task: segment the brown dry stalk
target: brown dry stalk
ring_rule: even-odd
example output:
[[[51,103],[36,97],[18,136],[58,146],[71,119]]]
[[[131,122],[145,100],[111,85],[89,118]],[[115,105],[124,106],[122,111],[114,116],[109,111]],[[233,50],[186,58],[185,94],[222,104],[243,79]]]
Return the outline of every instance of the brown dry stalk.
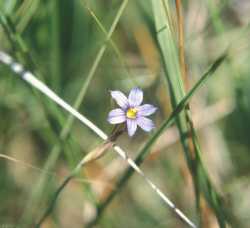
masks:
[[[182,7],[181,0],[176,0],[176,11],[177,17],[178,35],[178,41],[179,53],[179,57],[181,72],[182,77],[184,82],[185,88],[187,91],[189,87],[188,81],[188,78],[186,66],[185,59],[185,48],[184,29],[184,24],[183,20]]]
[[[177,19],[178,31],[178,39],[179,55],[179,59],[181,71],[182,78],[186,90],[188,89],[189,85],[186,66],[185,58],[184,29],[184,19],[182,13],[182,4],[181,0],[175,0],[176,8]],[[187,138],[188,136],[188,151],[190,152],[191,160],[192,158],[192,163],[196,161],[196,151],[195,147],[193,134],[195,133],[194,130],[193,122],[187,110],[186,114],[186,121],[188,125],[188,129],[189,127]],[[203,219],[202,218],[203,211],[204,207],[203,206],[202,208],[200,203],[202,198],[199,188],[199,184],[194,180],[193,179],[194,184],[194,188],[196,200],[196,208],[198,215],[199,224],[201,224]],[[187,105],[187,109],[189,108],[189,105]],[[194,175],[196,175],[195,172]]]

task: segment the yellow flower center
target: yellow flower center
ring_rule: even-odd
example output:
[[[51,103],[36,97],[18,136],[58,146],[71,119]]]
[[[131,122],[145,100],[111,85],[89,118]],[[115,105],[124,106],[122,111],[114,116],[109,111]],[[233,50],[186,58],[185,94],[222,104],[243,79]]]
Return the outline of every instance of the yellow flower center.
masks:
[[[138,111],[136,108],[130,108],[128,109],[126,114],[127,118],[134,119],[136,118],[136,115]]]

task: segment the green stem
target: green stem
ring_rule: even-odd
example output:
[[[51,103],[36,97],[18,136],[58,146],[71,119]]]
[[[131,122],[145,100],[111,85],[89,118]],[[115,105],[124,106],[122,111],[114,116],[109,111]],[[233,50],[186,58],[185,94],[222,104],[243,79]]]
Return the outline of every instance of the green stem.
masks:
[[[36,226],[34,227],[38,228],[40,227],[47,217],[51,214],[53,210],[57,200],[60,194],[66,186],[70,181],[72,179],[75,177],[75,173],[74,175],[73,173],[67,177],[63,182],[59,188],[58,188],[54,194],[54,195],[51,202],[50,202],[49,206],[42,217],[41,218],[38,222]]]

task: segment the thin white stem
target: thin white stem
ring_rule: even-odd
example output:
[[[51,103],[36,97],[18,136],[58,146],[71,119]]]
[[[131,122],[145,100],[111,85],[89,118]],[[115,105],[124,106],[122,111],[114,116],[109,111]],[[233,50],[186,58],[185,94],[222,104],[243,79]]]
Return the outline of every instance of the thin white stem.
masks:
[[[36,88],[42,93],[48,97],[64,109],[70,113],[81,122],[89,128],[94,132],[101,138],[106,141],[109,137],[99,128],[93,123],[81,114],[61,98],[43,83],[39,80],[30,72],[25,70],[23,66],[15,61],[7,54],[1,51],[0,52],[0,62],[1,62],[7,65],[17,74],[30,85]],[[154,191],[182,220],[192,228],[196,228],[196,226],[187,216],[183,214],[165,194],[150,180],[133,160],[127,156],[127,153],[121,148],[115,144],[114,149],[139,175],[141,175],[144,179]]]

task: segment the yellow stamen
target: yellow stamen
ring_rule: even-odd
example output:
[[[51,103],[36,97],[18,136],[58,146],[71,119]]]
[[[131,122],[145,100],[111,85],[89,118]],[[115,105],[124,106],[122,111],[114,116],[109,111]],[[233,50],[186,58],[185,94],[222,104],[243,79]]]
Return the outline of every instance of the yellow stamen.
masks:
[[[136,108],[130,108],[128,109],[126,114],[127,118],[134,119],[136,118],[136,115],[138,111]]]

